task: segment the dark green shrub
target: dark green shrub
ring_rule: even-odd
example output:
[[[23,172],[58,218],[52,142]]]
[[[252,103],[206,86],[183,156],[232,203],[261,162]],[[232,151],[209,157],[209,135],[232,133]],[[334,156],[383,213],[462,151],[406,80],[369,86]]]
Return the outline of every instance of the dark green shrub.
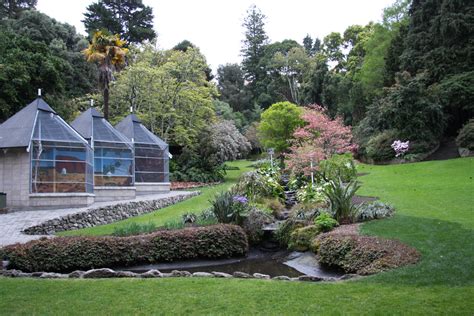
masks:
[[[326,181],[333,181],[341,178],[343,182],[348,182],[357,178],[357,170],[351,153],[347,153],[345,154],[337,154],[326,160],[321,161],[319,165],[321,172]]]
[[[420,256],[417,250],[406,245],[398,241],[381,239],[376,237],[334,234],[329,233],[320,235],[316,238],[312,246],[317,249],[319,257],[319,262],[325,265],[343,269],[347,273],[355,273],[363,275],[371,274],[409,264],[415,263],[419,260]]]
[[[315,203],[324,204],[326,201],[326,199],[323,186],[321,186],[314,184],[308,183],[297,190],[296,195],[298,202],[306,204],[310,203],[311,204]]]
[[[356,181],[352,181],[346,184],[340,180],[329,182],[326,188],[325,193],[328,198],[330,202],[330,210],[338,222],[342,223],[345,222],[352,222],[354,217],[357,212],[357,206],[352,203],[352,199],[357,191],[360,187],[360,183]]]
[[[331,215],[326,212],[323,212],[315,218],[314,222],[319,231],[323,232],[327,232],[331,230],[335,227],[339,226],[339,224]]]
[[[456,139],[456,143],[459,147],[464,148],[466,148],[472,151],[474,150],[474,119],[470,119],[462,128],[459,133]]]
[[[271,198],[273,197],[283,199],[284,197],[284,189],[278,181],[279,175],[275,174],[272,168],[269,172],[263,171],[253,171],[245,173],[241,176],[237,185],[237,191],[241,193],[253,201],[266,197]]]
[[[366,153],[367,157],[372,159],[375,161],[387,161],[395,158],[395,152],[391,146],[393,142],[399,138],[397,131],[393,130],[386,130],[386,131],[379,133],[369,139],[366,149]]]
[[[10,262],[10,267],[24,271],[43,271],[66,272],[76,270],[84,270],[95,268],[135,265],[145,263],[151,263],[202,258],[222,258],[245,255],[248,249],[247,238],[244,231],[239,226],[231,225],[216,225],[212,226],[169,231],[165,230],[145,235],[125,237],[61,237],[32,241],[25,244],[17,244],[3,248]]]
[[[210,209],[214,214],[216,218],[219,223],[232,223],[241,224],[244,217],[249,210],[250,210],[247,199],[245,197],[237,195],[232,191],[225,191],[218,193],[213,201],[211,201],[211,207]]]
[[[277,239],[280,243],[282,245],[287,246],[289,243],[291,237],[291,233],[297,229],[300,228],[304,227],[310,224],[307,220],[304,220],[290,217],[281,224],[275,234]]]
[[[258,244],[262,238],[264,233],[263,229],[264,225],[270,224],[274,220],[271,216],[264,212],[260,210],[256,209],[252,209],[245,218],[243,222],[242,227],[247,235],[250,244]]]
[[[356,218],[358,222],[371,220],[374,219],[378,219],[392,216],[395,210],[391,205],[380,202],[375,202],[370,203],[366,204],[363,204],[358,207]]]
[[[120,236],[124,237],[125,236],[138,235],[143,234],[150,233],[157,230],[157,228],[155,224],[151,222],[147,223],[140,224],[135,222],[131,222],[133,223],[128,223],[122,226],[114,228],[113,236]]]
[[[290,238],[288,244],[288,248],[293,250],[300,251],[307,251],[310,247],[312,239],[321,232],[318,227],[314,225],[309,225],[311,226],[306,226],[295,230],[291,233]]]

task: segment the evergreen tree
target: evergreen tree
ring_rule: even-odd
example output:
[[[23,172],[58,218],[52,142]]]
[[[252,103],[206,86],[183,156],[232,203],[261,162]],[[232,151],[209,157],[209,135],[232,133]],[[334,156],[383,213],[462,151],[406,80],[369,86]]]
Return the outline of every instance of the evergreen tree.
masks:
[[[251,97],[245,86],[244,72],[239,64],[227,64],[225,65],[220,65],[217,70],[218,83],[218,87],[220,94],[220,100],[229,104],[234,111],[241,112],[251,109],[252,105],[251,101]]]
[[[37,0],[2,0],[1,4],[0,5],[0,20],[7,18],[18,18],[20,15],[24,10],[33,9],[35,8],[37,4]]]
[[[247,12],[247,16],[244,21],[243,26],[245,29],[245,37],[241,51],[243,59],[242,63],[245,74],[245,78],[249,83],[254,100],[258,100],[260,96],[266,90],[259,83],[263,82],[265,75],[265,71],[261,66],[260,62],[265,53],[265,47],[268,42],[268,37],[264,29],[265,22],[264,21],[266,17],[255,5],[252,5]]]
[[[84,15],[85,17],[83,21],[87,32],[92,35],[95,31],[106,29],[110,34],[118,34],[129,43],[139,43],[145,40],[152,40],[157,36],[153,28],[153,15],[152,8],[143,4],[142,0],[100,0],[88,6],[87,11]]]

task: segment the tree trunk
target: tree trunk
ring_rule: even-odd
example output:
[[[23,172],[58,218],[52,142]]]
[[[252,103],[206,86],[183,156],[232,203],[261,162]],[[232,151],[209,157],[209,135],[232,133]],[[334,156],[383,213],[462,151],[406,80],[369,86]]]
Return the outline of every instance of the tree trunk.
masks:
[[[108,120],[109,114],[109,89],[107,88],[105,88],[103,92],[104,106],[103,110],[104,114],[104,118],[107,120]]]

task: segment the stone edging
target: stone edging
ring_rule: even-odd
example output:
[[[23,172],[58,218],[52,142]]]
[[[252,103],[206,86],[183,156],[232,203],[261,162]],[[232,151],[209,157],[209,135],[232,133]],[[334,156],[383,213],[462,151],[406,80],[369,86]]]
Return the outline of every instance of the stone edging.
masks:
[[[95,208],[91,208],[83,212],[76,213],[53,219],[44,222],[38,225],[26,228],[22,232],[29,235],[51,235],[57,232],[69,230],[74,230],[106,224],[126,219],[132,217],[152,212],[195,196],[199,195],[200,191],[197,191],[186,194],[182,194],[165,198],[153,200],[133,201]]]
[[[106,268],[94,269],[86,271],[74,271],[68,274],[55,273],[49,272],[40,272],[26,273],[19,270],[0,270],[0,276],[17,278],[22,277],[46,279],[68,279],[111,278],[155,278],[178,277],[195,277],[218,278],[223,278],[228,279],[232,278],[249,279],[292,281],[329,282],[340,281],[359,278],[359,275],[351,274],[347,274],[337,278],[326,278],[306,275],[302,275],[298,277],[279,276],[271,277],[265,274],[255,273],[253,275],[242,272],[235,272],[231,274],[220,272],[197,272],[191,273],[187,271],[174,270],[170,273],[163,273],[157,270],[152,270],[142,273],[136,273],[128,271],[116,271]]]

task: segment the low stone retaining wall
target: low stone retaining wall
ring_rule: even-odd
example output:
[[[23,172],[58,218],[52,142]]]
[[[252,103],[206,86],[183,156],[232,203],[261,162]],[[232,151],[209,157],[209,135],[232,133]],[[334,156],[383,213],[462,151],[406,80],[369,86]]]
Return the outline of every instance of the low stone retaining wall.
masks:
[[[117,271],[107,268],[100,269],[94,269],[86,271],[74,271],[68,274],[55,273],[51,272],[40,272],[26,273],[19,270],[0,270],[0,276],[9,277],[27,277],[31,278],[34,277],[44,279],[49,279],[98,278],[154,278],[177,277],[195,277],[218,278],[223,278],[228,279],[233,278],[271,280],[290,281],[323,282],[328,282],[341,281],[350,279],[359,278],[360,276],[353,274],[347,274],[338,278],[327,278],[305,275],[291,278],[287,276],[280,276],[270,277],[269,275],[257,273],[251,274],[243,272],[234,272],[233,274],[229,274],[221,272],[214,272],[210,273],[206,272],[197,272],[191,273],[187,271],[174,270],[169,273],[163,273],[158,270],[152,270],[142,273],[136,273],[128,271]]]
[[[126,219],[132,217],[152,212],[157,210],[182,201],[200,194],[200,192],[192,192],[155,200],[149,200],[126,202],[112,205],[89,209],[86,211],[73,214],[50,220],[38,225],[27,228],[22,232],[31,235],[51,235],[57,232],[69,230],[74,230],[106,224]]]

